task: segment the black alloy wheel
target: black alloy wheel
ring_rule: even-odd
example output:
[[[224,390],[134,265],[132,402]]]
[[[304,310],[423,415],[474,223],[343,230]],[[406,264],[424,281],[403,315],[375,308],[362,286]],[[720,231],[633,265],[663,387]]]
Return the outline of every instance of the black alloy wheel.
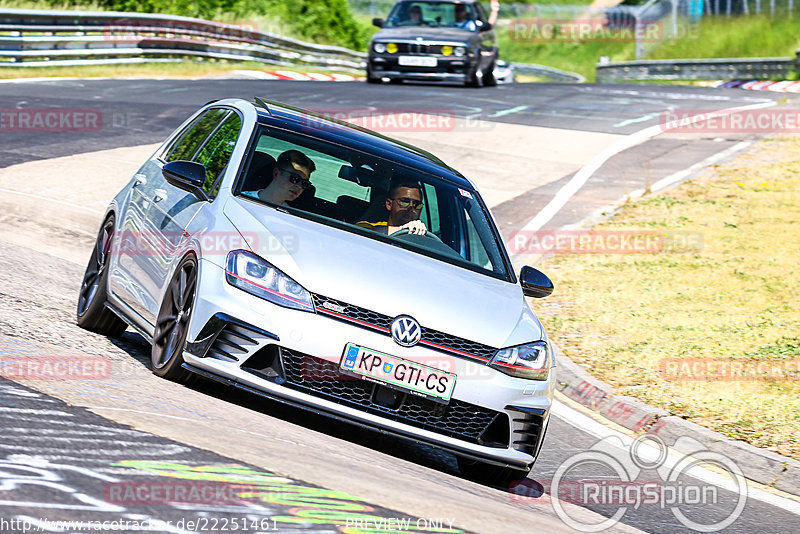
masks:
[[[193,374],[181,367],[184,362],[182,355],[188,331],[189,323],[195,299],[198,276],[198,263],[195,255],[189,255],[181,261],[172,278],[165,293],[156,322],[151,353],[152,370],[156,375],[175,381],[186,382]]]
[[[108,268],[114,242],[115,224],[115,217],[111,214],[105,221],[100,230],[85,272],[79,293],[76,315],[76,321],[79,327],[104,335],[115,337],[119,336],[127,329],[127,324],[106,307],[107,293]]]

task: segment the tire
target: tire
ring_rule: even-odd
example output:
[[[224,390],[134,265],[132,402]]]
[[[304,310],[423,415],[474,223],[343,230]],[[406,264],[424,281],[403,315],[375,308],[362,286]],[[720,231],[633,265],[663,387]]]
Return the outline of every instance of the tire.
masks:
[[[478,70],[479,66],[476,65],[475,69],[467,75],[464,84],[466,87],[475,88],[481,87],[481,81],[478,76]]]
[[[378,84],[382,83],[382,79],[379,77],[376,78],[372,76],[372,71],[368,68],[367,67],[366,74],[366,82],[370,84]]]
[[[497,86],[497,81],[494,75],[494,71],[496,67],[496,62],[497,61],[493,60],[490,65],[488,69],[484,72],[483,77],[483,85],[486,87],[493,87]]]
[[[198,262],[195,256],[190,254],[180,262],[168,285],[157,317],[151,352],[151,361],[153,373],[160,377],[188,384],[195,375],[181,367],[184,362],[182,354],[185,343],[196,293],[198,277]]]
[[[126,330],[127,324],[106,307],[108,280],[108,264],[112,250],[115,227],[115,216],[110,214],[101,227],[94,248],[85,272],[79,293],[76,314],[76,322],[79,327],[104,335],[112,337],[118,337]]]
[[[522,481],[529,475],[530,469],[524,470],[520,470],[488,464],[480,461],[458,456],[457,460],[459,468],[462,474],[468,478],[491,485],[508,489],[511,484],[516,481]]]

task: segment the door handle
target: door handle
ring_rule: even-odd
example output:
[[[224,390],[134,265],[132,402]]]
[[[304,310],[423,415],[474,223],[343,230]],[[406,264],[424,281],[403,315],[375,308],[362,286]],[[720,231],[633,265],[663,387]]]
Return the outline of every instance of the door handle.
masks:
[[[165,190],[161,189],[157,189],[154,193],[155,193],[154,198],[154,202],[159,202],[167,198],[167,193]]]
[[[140,173],[138,173],[134,175],[134,182],[133,187],[136,187],[140,185],[146,184],[147,180],[146,179],[146,174]]]

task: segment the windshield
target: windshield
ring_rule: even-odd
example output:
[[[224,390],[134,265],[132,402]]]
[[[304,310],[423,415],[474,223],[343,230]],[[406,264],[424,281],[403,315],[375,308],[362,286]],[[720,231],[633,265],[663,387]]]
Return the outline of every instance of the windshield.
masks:
[[[474,21],[478,18],[471,5],[445,2],[427,1],[414,1],[399,2],[395,4],[388,16],[384,27],[425,26],[444,26],[459,27],[465,29],[474,29]],[[461,9],[464,13],[455,13]]]
[[[234,193],[261,203],[280,206],[289,212],[372,239],[396,244],[412,253],[417,253],[506,280],[509,276],[504,259],[504,254],[490,219],[474,190],[460,188],[437,177],[416,171],[358,151],[312,139],[293,133],[261,126],[253,142],[247,164]]]

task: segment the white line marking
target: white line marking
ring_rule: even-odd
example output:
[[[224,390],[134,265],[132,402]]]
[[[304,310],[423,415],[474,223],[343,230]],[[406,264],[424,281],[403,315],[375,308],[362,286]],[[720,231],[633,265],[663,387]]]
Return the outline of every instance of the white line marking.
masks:
[[[596,156],[576,173],[556,194],[552,200],[530,221],[520,230],[521,235],[530,234],[539,230],[556,215],[583,186],[596,171],[612,157],[625,150],[641,143],[664,132],[663,126],[659,124],[644,129],[634,133],[619,141]],[[740,111],[770,107],[777,104],[773,101],[756,104],[721,110],[712,114],[704,114],[696,115],[690,118],[690,124],[713,117],[728,115]]]
[[[553,403],[552,413],[568,424],[581,431],[601,439],[613,436],[621,439],[627,448],[633,443],[633,438],[606,426],[592,418],[570,407],[556,398]],[[748,485],[747,496],[800,516],[800,503],[753,487]],[[690,472],[693,477],[721,488],[730,490],[732,486],[730,479],[706,469],[698,468]],[[673,465],[686,456],[681,453],[670,448],[671,458],[667,459],[666,463]],[[658,457],[658,449],[644,441],[638,447],[644,447],[653,458]],[[620,449],[620,455],[629,455],[629,449]]]
[[[652,113],[635,118],[622,121],[612,126],[617,128],[627,126],[627,125],[642,122],[644,122],[657,117],[662,113],[658,112]]]
[[[55,415],[69,417],[73,417],[73,415],[67,412],[56,410],[34,409],[29,409],[6,407],[0,407],[0,416],[6,413],[10,416],[13,416],[17,414],[26,414],[49,415]]]
[[[520,112],[526,110],[530,106],[524,105],[499,111],[489,116],[491,118],[501,117]]]
[[[660,191],[682,180],[703,168],[711,165],[730,156],[752,144],[753,142],[743,141],[723,151],[713,155],[698,163],[688,168],[661,179],[652,184],[650,188],[651,192],[655,192]]]

